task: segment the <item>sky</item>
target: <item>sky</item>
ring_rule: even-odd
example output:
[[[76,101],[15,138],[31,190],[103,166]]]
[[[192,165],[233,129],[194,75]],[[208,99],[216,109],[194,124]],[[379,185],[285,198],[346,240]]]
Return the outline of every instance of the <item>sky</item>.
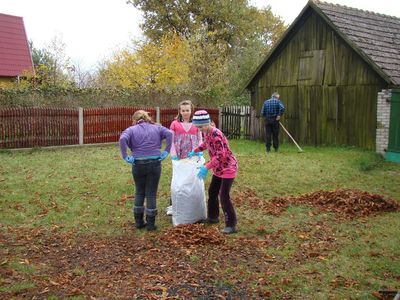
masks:
[[[126,4],[126,0],[0,0],[0,13],[8,14],[23,17],[28,39],[33,41],[35,47],[40,49],[49,45],[54,37],[59,37],[66,45],[66,55],[71,58],[72,62],[83,70],[95,70],[98,63],[109,57],[117,50],[129,45],[132,39],[138,39],[142,37],[139,25],[143,20],[141,12],[137,10],[130,4]],[[307,3],[307,0],[249,0],[250,4],[260,8],[270,5],[273,13],[281,17],[287,25],[291,24]],[[355,0],[328,0],[328,2],[395,16],[400,18],[400,0],[383,0],[377,1]]]

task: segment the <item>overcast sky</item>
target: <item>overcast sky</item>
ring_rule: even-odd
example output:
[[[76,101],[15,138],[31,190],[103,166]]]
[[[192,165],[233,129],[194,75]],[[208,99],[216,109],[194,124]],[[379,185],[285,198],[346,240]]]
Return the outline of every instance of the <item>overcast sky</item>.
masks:
[[[23,17],[28,39],[33,41],[36,48],[42,48],[49,44],[56,35],[61,36],[66,46],[66,53],[74,63],[79,65],[84,69],[94,69],[98,62],[108,57],[116,50],[127,45],[132,38],[141,38],[139,25],[142,20],[141,13],[131,5],[126,4],[126,0],[0,0],[0,13],[10,14]],[[279,15],[289,26],[309,1],[305,0],[249,0],[251,4],[261,8],[270,5],[274,14]],[[377,1],[355,0],[329,0],[328,2],[400,17],[400,0],[383,0]]]

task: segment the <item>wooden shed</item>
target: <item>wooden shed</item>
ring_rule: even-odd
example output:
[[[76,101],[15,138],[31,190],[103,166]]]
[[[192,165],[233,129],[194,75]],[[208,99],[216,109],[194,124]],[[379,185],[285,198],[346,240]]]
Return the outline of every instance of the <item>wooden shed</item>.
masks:
[[[374,150],[376,143],[377,117],[377,94],[400,86],[400,19],[398,18],[344,6],[310,0],[299,15],[272,49],[246,84],[246,88],[251,91],[251,103],[258,118],[263,103],[274,91],[278,91],[287,110],[282,122],[300,143],[315,145],[350,145]],[[263,118],[259,118],[258,130],[253,131],[253,138],[263,139]]]

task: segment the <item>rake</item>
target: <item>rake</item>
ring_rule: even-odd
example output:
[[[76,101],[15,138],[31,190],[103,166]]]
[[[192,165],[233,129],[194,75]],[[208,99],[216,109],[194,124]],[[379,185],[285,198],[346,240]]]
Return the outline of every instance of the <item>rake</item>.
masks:
[[[287,130],[280,121],[279,123],[283,129],[291,139],[297,147],[299,150],[299,152],[304,152],[298,144]]]

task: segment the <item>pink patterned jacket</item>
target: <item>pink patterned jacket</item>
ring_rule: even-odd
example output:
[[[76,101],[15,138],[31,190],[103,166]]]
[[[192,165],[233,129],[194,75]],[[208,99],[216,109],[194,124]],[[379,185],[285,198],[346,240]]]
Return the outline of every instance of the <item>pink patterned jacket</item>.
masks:
[[[186,158],[188,153],[192,151],[202,143],[202,137],[201,133],[196,126],[191,123],[187,123],[179,122],[178,120],[174,120],[170,125],[170,129],[173,134],[171,152],[171,157],[176,155],[181,159]]]
[[[217,128],[213,128],[212,132],[205,135],[205,141],[194,150],[195,152],[199,152],[207,149],[209,151],[210,161],[204,165],[209,169],[212,169],[215,176],[223,178],[235,178],[237,174],[238,164],[236,159],[229,147],[228,141],[224,134]]]

